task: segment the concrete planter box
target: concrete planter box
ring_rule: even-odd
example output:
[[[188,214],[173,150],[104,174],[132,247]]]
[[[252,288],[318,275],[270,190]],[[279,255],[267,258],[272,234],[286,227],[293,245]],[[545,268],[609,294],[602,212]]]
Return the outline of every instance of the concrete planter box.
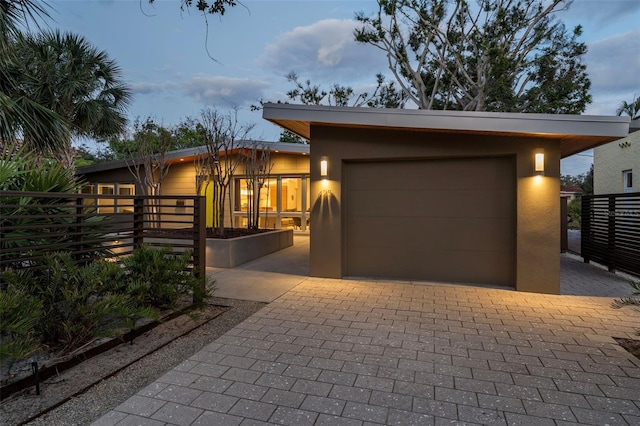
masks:
[[[293,230],[289,229],[277,230],[252,235],[229,239],[220,239],[208,238],[206,244],[206,267],[212,267],[231,268],[293,245]]]

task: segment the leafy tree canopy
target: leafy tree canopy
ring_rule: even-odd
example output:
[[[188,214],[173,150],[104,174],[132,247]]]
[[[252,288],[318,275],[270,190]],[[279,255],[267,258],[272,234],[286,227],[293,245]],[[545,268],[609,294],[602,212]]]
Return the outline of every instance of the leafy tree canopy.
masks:
[[[397,89],[394,82],[386,82],[384,76],[380,73],[376,75],[376,87],[372,93],[366,92],[356,93],[351,86],[345,86],[335,83],[327,90],[323,89],[318,85],[313,85],[310,80],[306,80],[303,84],[299,79],[298,75],[293,71],[286,75],[287,81],[293,84],[294,88],[287,92],[288,101],[296,101],[308,105],[356,106],[362,106],[388,108],[402,108],[407,100],[401,91]]]
[[[226,12],[227,8],[236,6],[239,2],[235,0],[180,0],[180,9],[184,11],[194,7],[198,10],[204,13],[211,14],[217,14],[222,15]],[[156,0],[149,0],[149,4],[153,4]]]
[[[205,146],[203,126],[195,118],[187,117],[175,126],[167,126],[157,123],[155,119],[148,117],[143,120],[138,116],[134,122],[131,131],[109,139],[106,146],[100,150],[96,156],[98,161],[107,161],[129,159],[136,156],[139,150],[138,146],[145,145],[145,150],[151,153],[167,152],[187,148]]]
[[[583,30],[579,26],[569,32],[555,16],[556,12],[567,9],[573,0],[479,0],[473,4],[466,0],[378,0],[379,11],[372,16],[357,14],[356,19],[363,25],[354,32],[357,41],[377,47],[386,55],[389,67],[405,96],[422,109],[476,110],[515,112],[581,113],[591,101],[590,84],[582,58],[586,52],[586,45],[578,40]]]
[[[14,44],[15,40],[20,34],[20,29],[33,25],[38,26],[39,22],[49,17],[49,7],[47,3],[34,0],[0,0],[0,145],[12,143],[17,137],[36,139],[49,146],[58,146],[68,139],[69,129],[65,122],[54,112],[30,98],[22,89],[21,84],[24,80],[20,70],[21,63],[15,52]]]
[[[45,31],[31,34],[20,34],[16,37],[14,45],[15,53],[19,63],[18,76],[20,93],[11,94],[16,97],[23,95],[58,114],[69,126],[73,135],[97,138],[107,138],[124,130],[127,121],[125,113],[131,98],[131,92],[123,79],[120,68],[106,53],[93,46],[83,37],[77,34]],[[38,141],[26,141],[34,146],[38,146]]]

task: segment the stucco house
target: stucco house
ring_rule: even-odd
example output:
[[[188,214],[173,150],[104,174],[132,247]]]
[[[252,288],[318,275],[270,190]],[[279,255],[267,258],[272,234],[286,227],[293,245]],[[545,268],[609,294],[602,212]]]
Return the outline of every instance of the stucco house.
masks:
[[[640,192],[640,120],[636,119],[631,122],[630,127],[630,134],[626,137],[604,145],[599,146],[594,149],[594,195]]]
[[[560,293],[560,159],[628,135],[629,119],[622,117],[348,108],[278,104],[266,104],[263,110],[263,118],[310,140],[310,183],[311,189],[310,272],[312,276],[333,278],[364,277],[397,280],[423,280],[505,286],[521,291]]]
[[[318,277],[362,277],[395,280],[434,281],[510,287],[520,291],[560,293],[560,159],[628,135],[629,118],[620,117],[348,108],[277,104],[266,104],[262,117],[309,140],[311,144],[269,143],[273,167],[260,202],[260,227],[306,230],[310,232],[310,275]],[[124,161],[79,168],[78,172],[88,182],[85,191],[104,194],[131,194],[139,191]],[[203,153],[199,148],[170,152],[166,159],[172,164],[161,191],[166,195],[196,195],[196,172],[193,160]],[[234,226],[243,226],[246,219],[244,171],[237,169],[229,198]]]

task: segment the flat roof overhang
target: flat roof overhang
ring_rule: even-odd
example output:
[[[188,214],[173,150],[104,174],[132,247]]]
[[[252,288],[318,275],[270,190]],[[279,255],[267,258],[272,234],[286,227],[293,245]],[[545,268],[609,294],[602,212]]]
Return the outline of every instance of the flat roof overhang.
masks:
[[[306,139],[310,139],[312,125],[323,125],[336,127],[392,129],[416,131],[427,133],[439,133],[528,137],[559,139],[562,158],[575,154],[600,145],[625,137],[629,134],[630,117],[545,114],[482,112],[397,109],[384,109],[360,107],[335,107],[268,103],[263,106],[263,118]]]

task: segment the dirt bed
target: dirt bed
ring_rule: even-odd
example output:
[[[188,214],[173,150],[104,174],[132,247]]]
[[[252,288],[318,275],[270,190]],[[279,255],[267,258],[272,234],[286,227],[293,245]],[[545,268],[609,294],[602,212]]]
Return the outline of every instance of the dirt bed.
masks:
[[[41,395],[36,395],[34,386],[16,393],[3,401],[0,408],[0,418],[3,425],[33,424],[62,425],[81,425],[90,423],[184,360],[262,307],[263,303],[214,298],[196,320],[184,315],[159,325],[135,339],[132,345],[127,342],[87,360],[76,366],[44,381],[40,386]],[[81,401],[86,398],[93,400],[89,406]],[[124,382],[124,388],[117,383]]]

